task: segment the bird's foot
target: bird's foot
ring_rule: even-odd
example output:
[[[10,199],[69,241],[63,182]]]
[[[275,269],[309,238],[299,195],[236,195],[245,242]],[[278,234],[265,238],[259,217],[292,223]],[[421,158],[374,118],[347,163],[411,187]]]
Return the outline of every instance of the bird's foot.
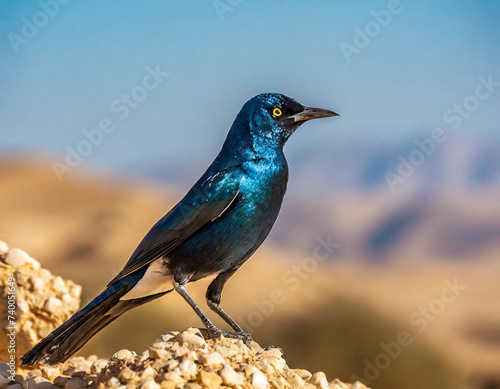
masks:
[[[242,332],[231,332],[223,331],[218,328],[214,326],[208,329],[207,330],[207,334],[209,339],[217,339],[221,337],[222,336],[229,338],[239,339],[244,341],[247,342],[253,341],[252,337],[248,333]]]

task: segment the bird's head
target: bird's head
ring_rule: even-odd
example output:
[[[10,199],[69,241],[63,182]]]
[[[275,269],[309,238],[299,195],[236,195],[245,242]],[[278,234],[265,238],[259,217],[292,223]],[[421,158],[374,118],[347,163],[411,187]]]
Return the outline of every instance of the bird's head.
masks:
[[[335,116],[340,116],[336,113],[329,110],[304,106],[295,100],[282,94],[276,93],[265,93],[256,96],[248,101],[243,107],[237,117],[235,124],[246,127],[246,129],[254,139],[254,141],[266,146],[277,147],[282,147],[288,139],[298,127],[307,121],[313,119]]]

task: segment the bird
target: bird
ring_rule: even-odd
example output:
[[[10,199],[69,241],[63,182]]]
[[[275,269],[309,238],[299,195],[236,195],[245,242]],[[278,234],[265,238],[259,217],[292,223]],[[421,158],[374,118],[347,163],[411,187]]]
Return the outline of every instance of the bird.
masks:
[[[209,338],[229,337],[247,341],[252,339],[220,306],[222,290],[227,281],[252,255],[267,237],[278,216],[286,190],[289,173],[283,147],[292,134],[307,120],[340,115],[330,110],[304,106],[292,98],[279,93],[262,93],[247,101],[238,113],[216,158],[201,177],[181,200],[151,228],[137,247],[124,267],[109,283],[103,292],[37,344],[22,357],[22,366],[32,366],[41,361],[50,365],[63,362],[76,352],[95,334],[127,311],[174,291],[180,294],[198,316],[205,327]],[[186,289],[186,284],[215,275],[206,292],[207,306],[223,319],[234,331],[224,331],[215,326],[200,308]]]

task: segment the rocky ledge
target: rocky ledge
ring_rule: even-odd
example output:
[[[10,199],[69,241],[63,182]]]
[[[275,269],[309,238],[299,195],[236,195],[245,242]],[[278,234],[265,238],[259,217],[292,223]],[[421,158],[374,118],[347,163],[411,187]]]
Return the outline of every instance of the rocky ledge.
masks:
[[[142,389],[257,388],[362,389],[366,387],[360,383],[346,384],[336,380],[329,382],[323,372],[312,373],[306,370],[289,368],[283,358],[281,349],[274,347],[263,348],[256,343],[226,338],[216,339],[205,339],[205,330],[191,328],[183,332],[170,332],[161,336],[145,351],[140,354],[127,350],[119,350],[108,360],[95,356],[83,357],[73,357],[64,363],[53,366],[41,364],[32,369],[18,369],[12,374],[8,351],[1,355],[0,372],[0,389],[55,389],[59,388],[78,389],[91,387],[104,388]],[[0,242],[0,287],[3,297],[9,294],[9,277],[14,277],[16,283],[18,334],[25,334],[22,346],[22,352],[33,345],[52,328],[65,320],[77,309],[81,288],[72,282],[63,280],[40,268],[40,264],[20,250],[9,250],[4,242]],[[1,327],[5,331],[9,323],[4,320]],[[9,345],[3,345],[5,336],[1,345],[7,350]]]
[[[46,336],[58,326],[71,317],[79,309],[82,287],[73,282],[54,275],[46,269],[41,268],[41,264],[22,250],[14,248],[10,249],[4,242],[0,240],[0,294],[3,298],[0,304],[0,361],[8,361],[12,356],[16,357],[17,364],[21,355]],[[9,352],[11,344],[15,346],[16,353]],[[16,332],[15,336],[10,336],[12,330]]]

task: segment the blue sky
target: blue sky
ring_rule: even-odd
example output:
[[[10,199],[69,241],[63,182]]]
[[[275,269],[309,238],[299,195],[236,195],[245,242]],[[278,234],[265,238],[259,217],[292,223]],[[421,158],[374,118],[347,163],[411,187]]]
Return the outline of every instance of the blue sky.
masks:
[[[401,1],[387,23],[381,24],[374,15],[390,8],[391,1],[263,1],[245,0],[239,2],[219,1],[72,1],[54,6],[56,0],[1,0],[0,5],[0,150],[44,153],[63,161],[68,146],[73,148],[85,137],[81,131],[95,129],[103,118],[110,118],[116,126],[85,158],[85,165],[125,171],[131,163],[207,164],[217,152],[238,110],[246,100],[261,92],[276,91],[292,96],[304,104],[332,109],[341,114],[341,118],[313,122],[301,128],[287,146],[292,154],[319,142],[329,144],[362,141],[380,144],[431,132],[433,128],[443,126],[443,113],[475,92],[480,75],[500,81],[500,1]],[[491,136],[498,134],[500,87],[475,110],[458,131]],[[148,68],[158,67],[169,74],[122,121],[111,108],[112,102],[142,83]],[[353,45],[358,29],[364,31],[370,27],[373,35],[363,47],[347,61],[340,45]],[[23,37],[23,26],[35,20],[42,25],[26,43],[13,43],[14,36]],[[231,10],[220,16],[215,8],[228,3]],[[48,8],[55,16],[42,16]]]

